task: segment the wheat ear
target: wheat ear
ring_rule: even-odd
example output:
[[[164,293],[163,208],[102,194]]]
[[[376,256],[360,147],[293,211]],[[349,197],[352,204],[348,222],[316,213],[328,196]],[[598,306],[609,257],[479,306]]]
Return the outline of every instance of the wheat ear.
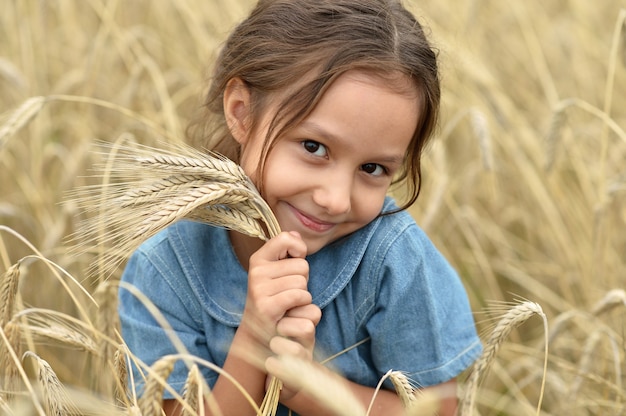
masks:
[[[55,341],[77,349],[89,352],[93,354],[97,354],[97,346],[94,340],[92,327],[86,323],[76,318],[58,311],[36,308],[29,308],[16,313],[13,317],[10,323],[22,332],[30,335],[35,340],[41,340],[42,342]]]
[[[0,298],[3,301],[0,305],[0,327],[2,327],[11,320],[14,310],[15,301],[17,296],[19,278],[20,276],[20,264],[19,262],[9,267],[0,278]]]
[[[96,320],[95,340],[98,345],[98,354],[93,357],[95,371],[103,376],[93,380],[92,387],[106,397],[111,399],[115,397],[115,391],[116,371],[109,371],[115,368],[115,355],[118,350],[119,344],[113,341],[116,337],[119,326],[117,310],[117,285],[112,284],[108,281],[101,281],[95,292],[94,297],[98,305]]]
[[[593,306],[591,312],[594,316],[598,316],[603,314],[614,308],[619,306],[626,307],[626,291],[622,289],[613,289],[606,293],[604,297]]]
[[[404,408],[408,409],[416,400],[414,387],[411,384],[406,374],[400,371],[389,371],[389,378],[393,385],[404,407]]]
[[[157,360],[151,367],[151,371],[146,381],[143,394],[140,398],[138,404],[142,415],[147,416],[156,416],[161,415],[163,392],[166,380],[173,370],[177,357],[167,356]]]
[[[120,344],[117,349],[114,355],[114,360],[113,362],[116,376],[115,385],[115,395],[117,403],[126,407],[130,407],[128,396],[128,369],[126,359],[126,352],[124,344]]]
[[[19,328],[10,321],[1,328],[3,335],[3,341],[0,345],[0,369],[2,372],[2,378],[0,378],[0,395],[4,395],[8,400],[12,399],[13,394],[19,389],[17,388],[19,377],[19,356],[21,352],[21,336]]]
[[[488,172],[494,169],[494,162],[492,140],[488,122],[483,112],[476,108],[469,109],[470,124],[474,133],[477,137],[480,151],[481,151],[483,166]]]
[[[0,148],[4,143],[4,141],[13,135],[23,127],[30,122],[31,119],[40,112],[47,99],[42,96],[37,96],[29,98],[25,101],[16,109],[13,112],[8,119],[0,128]]]
[[[566,110],[569,105],[570,104],[565,101],[560,103],[553,112],[548,131],[546,135],[545,143],[546,147],[546,152],[545,171],[551,171],[556,159],[557,150],[563,128],[567,121],[567,117]]]
[[[3,374],[0,380],[0,391],[4,390],[7,397],[11,397],[12,392],[16,391],[16,385],[18,377],[18,364],[14,361],[10,352],[12,349],[19,357],[20,341],[20,332],[18,327],[11,322],[14,312],[20,274],[20,263],[18,262],[7,269],[0,278],[0,298],[2,301],[0,304],[0,327],[4,332],[6,336],[7,342],[0,343],[0,370]]]
[[[470,377],[467,382],[461,408],[461,416],[472,416],[474,408],[474,403],[478,386],[481,379],[488,370],[500,347],[511,331],[535,315],[541,316],[543,320],[547,339],[547,319],[542,309],[539,304],[527,300],[516,305],[507,311],[501,318],[492,332],[481,355],[474,365]],[[538,404],[537,415],[541,407],[541,398]],[[545,381],[545,376],[542,381],[542,393]],[[547,350],[545,357],[547,361]],[[546,361],[544,364],[544,373],[545,369]]]
[[[198,367],[195,363],[190,370],[184,387],[183,398],[187,404],[188,404],[192,411],[185,408],[183,411],[183,416],[190,416],[203,413],[203,404],[202,400],[203,396],[202,391],[201,375]]]
[[[46,412],[46,415],[53,416],[65,416],[73,414],[78,414],[78,410],[75,405],[71,403],[67,394],[54,371],[48,363],[33,352],[27,351],[23,357],[23,361],[29,359],[34,363],[36,378],[40,386]]]

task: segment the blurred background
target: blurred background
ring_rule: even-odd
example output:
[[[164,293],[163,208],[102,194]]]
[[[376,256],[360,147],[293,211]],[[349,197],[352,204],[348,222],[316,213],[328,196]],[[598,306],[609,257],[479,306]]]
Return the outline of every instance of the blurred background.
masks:
[[[424,157],[424,189],[411,213],[459,272],[468,291],[479,329],[486,340],[498,317],[521,298],[540,304],[548,319],[550,338],[547,376],[543,376],[544,328],[540,318],[530,318],[505,340],[477,396],[481,414],[533,414],[545,379],[543,414],[619,415],[625,412],[626,259],[626,6],[623,0],[534,0],[505,2],[493,0],[405,0],[406,4],[425,25],[439,52],[443,87],[442,115],[436,139]],[[3,0],[0,11],[0,273],[20,261],[17,309],[42,308],[77,317],[93,326],[103,316],[104,292],[85,270],[98,254],[97,250],[74,256],[67,240],[81,220],[92,215],[67,202],[71,190],[98,182],[90,168],[100,159],[92,152],[95,141],[129,140],[152,145],[162,139],[183,140],[185,128],[201,101],[214,55],[230,30],[254,5],[248,0],[121,1],[117,0]],[[51,364],[61,380],[73,386],[91,386],[101,375],[93,371],[91,352],[53,342],[39,343],[27,343]],[[107,317],[114,323],[114,304]]]

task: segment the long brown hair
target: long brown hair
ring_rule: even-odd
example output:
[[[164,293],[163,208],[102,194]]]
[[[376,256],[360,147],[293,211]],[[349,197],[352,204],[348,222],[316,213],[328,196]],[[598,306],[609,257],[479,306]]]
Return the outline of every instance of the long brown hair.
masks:
[[[223,94],[229,80],[236,77],[242,79],[251,92],[251,132],[260,117],[270,96],[286,92],[270,125],[259,167],[262,171],[266,157],[276,139],[303,120],[313,109],[331,83],[342,74],[350,70],[363,71],[387,80],[390,86],[397,85],[398,74],[409,79],[414,83],[420,105],[420,114],[401,174],[396,178],[396,182],[406,180],[408,197],[402,208],[410,206],[418,197],[421,185],[421,155],[435,128],[439,112],[440,92],[436,53],[425,36],[423,28],[410,12],[406,10],[398,0],[260,0],[249,16],[235,28],[226,41],[216,61],[210,87],[204,102],[203,112],[189,130],[192,144],[221,153],[239,163],[239,145],[231,136],[224,117]]]

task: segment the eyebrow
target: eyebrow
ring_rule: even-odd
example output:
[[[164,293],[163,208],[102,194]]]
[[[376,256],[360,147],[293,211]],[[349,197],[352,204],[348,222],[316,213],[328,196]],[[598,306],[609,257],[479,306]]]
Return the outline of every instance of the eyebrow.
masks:
[[[329,132],[317,123],[306,120],[301,123],[300,127],[322,137],[330,142],[341,142],[342,140],[337,136]],[[376,162],[380,163],[399,166],[403,164],[406,156],[404,155],[389,155],[387,156],[378,156],[372,159]]]

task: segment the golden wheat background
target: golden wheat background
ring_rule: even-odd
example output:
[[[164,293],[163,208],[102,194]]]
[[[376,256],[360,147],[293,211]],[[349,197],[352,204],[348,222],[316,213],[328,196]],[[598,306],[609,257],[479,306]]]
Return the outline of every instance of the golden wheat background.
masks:
[[[491,362],[474,399],[481,414],[533,415],[543,393],[542,414],[618,415],[626,413],[626,294],[626,4],[621,0],[533,0],[508,2],[493,0],[406,0],[407,5],[426,23],[440,52],[444,96],[441,126],[425,161],[425,186],[412,214],[459,271],[464,280],[485,343],[497,328],[496,321],[523,299],[536,303],[545,313],[549,327],[547,371],[544,376],[544,324],[525,309],[513,317],[529,320],[490,345]],[[96,140],[154,145],[163,140],[178,142],[197,105],[213,55],[232,26],[248,12],[251,0],[122,1],[118,0],[4,0],[0,5],[0,271],[3,275],[0,308],[4,344],[22,325],[31,328],[20,349],[37,353],[24,356],[24,366],[45,378],[50,367],[60,382],[90,394],[114,395],[111,370],[117,364],[100,360],[115,355],[115,332],[115,278],[108,285],[87,276],[87,267],[100,253],[96,250],[74,257],[66,240],[86,216],[76,205],[63,203],[72,189],[99,183],[90,170],[99,159],[92,151]],[[52,403],[45,404],[48,413],[71,413]],[[9,412],[4,396],[0,395],[0,411]],[[9,355],[0,347],[0,365]]]

